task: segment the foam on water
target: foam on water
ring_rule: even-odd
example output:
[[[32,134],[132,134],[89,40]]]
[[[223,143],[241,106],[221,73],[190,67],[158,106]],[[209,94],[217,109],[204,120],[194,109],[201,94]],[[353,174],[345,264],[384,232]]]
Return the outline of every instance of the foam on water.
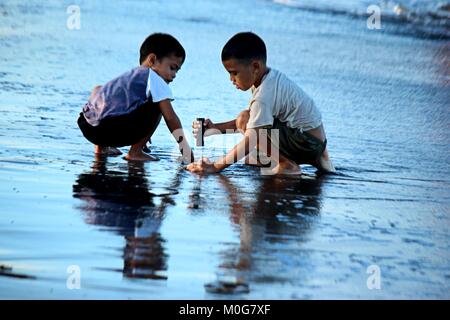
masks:
[[[446,39],[450,38],[450,5],[449,1],[419,0],[373,1],[367,0],[335,0],[331,1],[321,0],[273,0],[273,2],[295,8],[316,12],[320,12],[328,14],[342,14],[355,17],[360,17],[365,18],[374,13],[372,10],[367,11],[369,7],[375,5],[380,8],[381,18],[381,22],[397,23],[402,25],[397,32],[405,33],[423,37],[432,38]]]

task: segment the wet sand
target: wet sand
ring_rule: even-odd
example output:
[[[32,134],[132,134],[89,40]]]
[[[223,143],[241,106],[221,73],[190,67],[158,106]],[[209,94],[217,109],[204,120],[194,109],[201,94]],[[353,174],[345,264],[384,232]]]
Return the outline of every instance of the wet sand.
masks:
[[[449,47],[446,41],[403,35],[399,25],[388,25],[382,30],[368,30],[364,19],[298,10],[265,1],[230,1],[226,7],[209,0],[196,7],[188,1],[147,9],[145,3],[131,2],[125,7],[112,7],[99,2],[82,5],[81,30],[66,29],[66,7],[57,3],[32,2],[24,6],[7,0],[0,8],[0,211],[0,298],[47,299],[407,299],[450,299],[450,246],[449,101]],[[142,164],[128,163],[120,157],[95,159],[92,148],[76,127],[76,118],[91,88],[137,65],[139,43],[152,31],[173,33],[187,49],[187,59],[172,86],[175,107],[186,129],[195,117],[209,117],[218,122],[232,119],[247,105],[250,94],[235,90],[220,62],[220,49],[230,36],[245,29],[261,34],[269,50],[268,64],[286,73],[314,98],[322,112],[331,156],[339,174],[332,176],[318,176],[313,168],[304,165],[301,178],[262,176],[257,168],[238,164],[218,175],[199,177],[183,170],[175,143],[163,123],[153,139],[152,152],[162,161]],[[226,151],[222,137],[211,137],[195,154],[217,158]],[[81,290],[67,289],[68,266],[77,265],[81,271]],[[381,273],[381,289],[368,289],[369,266],[378,266]]]

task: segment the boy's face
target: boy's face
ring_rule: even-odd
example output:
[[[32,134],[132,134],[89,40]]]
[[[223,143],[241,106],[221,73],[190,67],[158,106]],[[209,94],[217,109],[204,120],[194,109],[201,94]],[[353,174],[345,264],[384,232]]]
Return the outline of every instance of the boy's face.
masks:
[[[151,53],[144,64],[149,67],[165,80],[166,84],[172,82],[175,78],[177,73],[180,69],[183,63],[183,58],[174,55],[170,55],[161,59],[159,59]]]
[[[259,61],[253,61],[249,64],[245,64],[235,59],[229,59],[222,62],[225,68],[230,74],[230,79],[237,89],[245,91],[253,86],[257,80],[260,72]]]

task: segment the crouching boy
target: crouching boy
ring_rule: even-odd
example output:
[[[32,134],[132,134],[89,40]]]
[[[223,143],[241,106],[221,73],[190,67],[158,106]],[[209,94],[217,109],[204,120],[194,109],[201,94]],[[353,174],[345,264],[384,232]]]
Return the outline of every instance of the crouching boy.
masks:
[[[86,139],[95,145],[95,154],[118,154],[122,153],[115,147],[131,146],[125,159],[135,161],[147,161],[158,160],[158,158],[142,151],[146,144],[155,131],[163,117],[170,131],[176,140],[183,156],[183,162],[189,163],[193,161],[192,151],[184,135],[180,121],[171,104],[173,97],[169,84],[174,80],[185,59],[185,50],[177,40],[169,34],[155,33],[146,38],[140,49],[140,66],[125,73],[103,85],[94,88],[78,119],[78,125]]]

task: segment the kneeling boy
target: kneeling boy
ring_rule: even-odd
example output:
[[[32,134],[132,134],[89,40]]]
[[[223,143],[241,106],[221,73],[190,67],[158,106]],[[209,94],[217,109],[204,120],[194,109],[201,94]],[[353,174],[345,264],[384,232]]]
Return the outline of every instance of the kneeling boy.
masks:
[[[266,65],[266,48],[262,39],[251,32],[237,33],[225,45],[222,52],[222,62],[236,88],[245,91],[251,88],[253,94],[248,110],[243,111],[235,120],[223,123],[215,124],[209,119],[204,123],[206,130],[217,131],[225,133],[229,130],[240,130],[244,135],[244,139],[239,143],[224,157],[213,164],[206,159],[202,159],[197,163],[190,164],[187,169],[193,172],[217,172],[227,167],[255,149],[264,150],[269,156],[274,153],[272,148],[277,148],[279,156],[276,165],[271,172],[275,174],[300,174],[299,164],[310,164],[322,171],[329,172],[335,172],[333,164],[329,158],[326,146],[327,141],[320,113],[313,100],[299,87],[282,73]],[[266,139],[251,139],[252,134],[260,137],[261,129],[267,129],[269,133]],[[274,139],[271,135],[272,129],[278,129],[278,139]],[[195,121],[193,125],[195,135],[198,130],[198,125]],[[272,149],[268,148],[269,143]]]

